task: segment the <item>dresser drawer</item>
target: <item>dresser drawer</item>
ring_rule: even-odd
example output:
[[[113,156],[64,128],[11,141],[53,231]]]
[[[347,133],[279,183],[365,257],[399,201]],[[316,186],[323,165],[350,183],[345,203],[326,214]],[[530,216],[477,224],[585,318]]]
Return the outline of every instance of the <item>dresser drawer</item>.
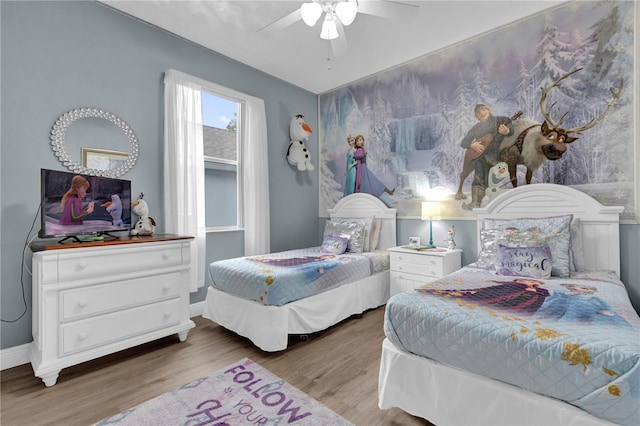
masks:
[[[138,248],[114,250],[107,252],[102,252],[98,250],[88,253],[79,253],[72,255],[61,255],[58,259],[58,282],[64,282],[129,273],[176,266],[184,264],[182,246],[173,244],[169,246],[147,247],[143,252]]]
[[[400,263],[414,264],[443,269],[444,258],[440,256],[434,256],[416,253],[394,252],[390,252],[390,259],[392,266],[395,262]]]
[[[180,323],[181,305],[181,299],[172,299],[167,301],[126,310],[65,324],[60,326],[60,335],[59,356],[64,356],[96,347],[154,330]]]
[[[60,322],[66,321],[127,308],[139,305],[153,303],[161,300],[179,297],[180,273],[176,272],[159,276],[155,275],[113,283],[85,287],[60,292],[61,314]]]
[[[418,288],[438,278],[431,277],[426,277],[421,275],[392,271],[390,273],[390,281],[398,286],[403,288],[404,290]]]

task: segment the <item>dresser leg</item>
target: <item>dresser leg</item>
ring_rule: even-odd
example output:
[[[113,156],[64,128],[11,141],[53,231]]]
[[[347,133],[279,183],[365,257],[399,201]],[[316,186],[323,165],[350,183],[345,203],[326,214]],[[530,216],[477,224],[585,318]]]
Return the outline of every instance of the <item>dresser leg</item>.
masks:
[[[59,374],[60,370],[58,370],[58,371],[46,374],[41,376],[42,380],[44,383],[46,387],[50,387],[56,384]]]
[[[184,342],[186,339],[189,331],[187,330],[188,331],[183,331],[178,333],[178,335],[180,342]]]

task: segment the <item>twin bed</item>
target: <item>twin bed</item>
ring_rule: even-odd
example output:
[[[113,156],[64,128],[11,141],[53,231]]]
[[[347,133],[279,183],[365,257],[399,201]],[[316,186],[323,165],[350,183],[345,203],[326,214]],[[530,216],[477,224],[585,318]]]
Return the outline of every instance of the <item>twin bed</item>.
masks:
[[[281,260],[325,262],[317,252],[298,251],[252,258],[248,269],[258,272],[259,290],[247,298],[222,285],[208,289],[204,316],[245,337],[267,352],[286,349],[289,335],[318,332],[352,315],[386,304],[382,353],[379,375],[379,408],[396,407],[437,424],[520,424],[543,425],[640,424],[640,320],[630,303],[626,289],[619,279],[619,215],[623,208],[604,206],[580,191],[553,184],[535,184],[505,191],[484,208],[476,209],[479,261],[439,280],[389,298],[388,254],[385,266],[385,250],[396,245],[395,211],[368,194],[354,194],[342,199],[330,213],[332,218],[360,218],[374,216],[381,219],[382,229],[377,250],[359,255],[337,255],[348,264],[358,256],[366,258],[373,274],[364,278],[362,269],[350,273],[356,278],[327,284],[315,294],[277,295],[274,282],[285,282],[279,269]],[[333,263],[321,263],[308,270],[307,274],[331,276]],[[212,280],[219,280],[220,272],[212,263]],[[248,281],[237,274],[231,281]],[[525,250],[508,246],[528,246]],[[302,287],[312,287],[308,281]]]
[[[376,250],[358,255],[346,253],[327,260],[323,258],[326,253],[320,252],[318,248],[285,252],[268,255],[214,262],[210,267],[210,275],[214,284],[208,288],[203,316],[236,333],[248,338],[257,346],[266,351],[273,352],[286,349],[289,335],[304,335],[323,330],[353,315],[384,305],[389,297],[389,273],[387,248],[396,246],[396,210],[388,207],[377,198],[368,194],[358,193],[342,198],[329,213],[331,218],[378,218],[380,226],[379,242]],[[285,287],[286,275],[292,264],[307,261],[308,268],[305,272],[308,281],[298,288]],[[241,283],[253,280],[256,289],[253,294],[241,296],[228,283]],[[337,263],[346,263],[354,278],[342,276],[336,277],[341,269],[333,269]],[[308,276],[320,276],[321,285],[315,287]],[[296,299],[285,304],[288,298]]]
[[[640,424],[640,319],[632,307],[624,286],[619,280],[619,214],[623,208],[603,206],[584,193],[563,186],[538,184],[505,191],[486,207],[476,209],[479,249],[478,262],[420,288],[390,297],[385,310],[385,331],[379,376],[379,405],[381,409],[396,407],[437,424],[542,425]],[[481,264],[484,255],[497,245],[490,240],[497,235],[505,242],[505,235],[536,233],[545,228],[554,237],[549,240],[554,268],[568,262],[569,274],[561,267],[549,279],[525,268],[539,269],[545,263],[535,258],[537,248],[517,249],[516,259],[498,256],[494,259],[503,275],[497,274],[493,263]],[[571,235],[571,254],[564,257],[558,251],[568,247],[557,242]],[[503,246],[498,254],[515,252]],[[568,214],[574,229],[566,228]],[[574,270],[576,264],[592,272]],[[532,236],[519,239],[520,247]],[[514,273],[510,266],[526,274]]]

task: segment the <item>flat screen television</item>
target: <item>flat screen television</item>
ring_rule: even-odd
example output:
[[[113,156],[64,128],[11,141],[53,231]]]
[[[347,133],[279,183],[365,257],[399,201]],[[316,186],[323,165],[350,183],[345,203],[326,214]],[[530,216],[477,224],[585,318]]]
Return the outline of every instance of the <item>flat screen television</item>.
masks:
[[[76,241],[83,241],[79,236],[91,236],[100,237],[107,235],[118,238],[111,232],[126,231],[131,230],[131,182],[127,180],[105,177],[82,175],[76,173],[41,169],[41,227],[38,237],[43,238],[56,238],[63,237],[61,242],[70,238]]]

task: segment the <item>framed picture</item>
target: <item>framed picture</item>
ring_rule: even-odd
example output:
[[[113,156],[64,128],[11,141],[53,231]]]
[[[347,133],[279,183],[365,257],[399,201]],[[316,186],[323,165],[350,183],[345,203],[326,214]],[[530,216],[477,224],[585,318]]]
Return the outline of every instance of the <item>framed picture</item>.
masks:
[[[99,170],[107,170],[114,169],[124,164],[129,157],[129,153],[125,152],[92,148],[82,147],[82,165],[87,168]]]
[[[420,237],[409,237],[409,247],[413,248],[417,248],[420,247]]]

